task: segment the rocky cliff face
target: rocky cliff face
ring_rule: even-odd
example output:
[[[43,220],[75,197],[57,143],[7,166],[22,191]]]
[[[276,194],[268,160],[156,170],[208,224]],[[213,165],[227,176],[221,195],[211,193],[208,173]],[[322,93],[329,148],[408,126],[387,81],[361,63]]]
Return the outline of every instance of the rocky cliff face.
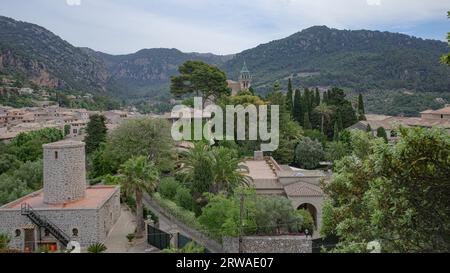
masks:
[[[40,85],[51,87],[105,91],[106,83],[108,79],[108,73],[103,63],[85,53],[42,27],[32,24],[16,21],[12,19],[0,16],[0,72],[11,74],[19,74]]]

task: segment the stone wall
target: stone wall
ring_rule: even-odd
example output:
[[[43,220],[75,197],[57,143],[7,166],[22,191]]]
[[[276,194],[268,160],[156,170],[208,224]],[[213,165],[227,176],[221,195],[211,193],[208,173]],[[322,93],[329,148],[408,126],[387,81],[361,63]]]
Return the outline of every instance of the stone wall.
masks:
[[[312,240],[303,236],[247,236],[243,237],[242,246],[242,252],[245,253],[312,253]],[[223,248],[225,253],[239,253],[239,238],[225,237],[223,239]]]
[[[86,181],[85,160],[85,144],[81,142],[67,141],[53,143],[44,145],[44,202],[50,204],[62,204],[84,199],[87,185]]]

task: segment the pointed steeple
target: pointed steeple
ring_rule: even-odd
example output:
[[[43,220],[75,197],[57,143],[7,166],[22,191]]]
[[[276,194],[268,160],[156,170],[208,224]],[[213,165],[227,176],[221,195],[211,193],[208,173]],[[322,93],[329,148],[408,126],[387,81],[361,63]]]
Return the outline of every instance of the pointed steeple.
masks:
[[[250,72],[247,67],[246,62],[245,60],[244,63],[242,70],[241,68],[241,74],[247,73],[251,73]]]

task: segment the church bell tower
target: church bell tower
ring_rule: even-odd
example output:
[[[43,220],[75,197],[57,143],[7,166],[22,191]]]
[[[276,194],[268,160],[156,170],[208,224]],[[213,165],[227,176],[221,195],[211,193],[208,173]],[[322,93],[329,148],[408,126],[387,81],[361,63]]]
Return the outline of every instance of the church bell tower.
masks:
[[[252,77],[251,76],[250,72],[247,67],[246,63],[245,61],[242,69],[240,73],[239,81],[241,90],[242,91],[248,90],[251,86]]]

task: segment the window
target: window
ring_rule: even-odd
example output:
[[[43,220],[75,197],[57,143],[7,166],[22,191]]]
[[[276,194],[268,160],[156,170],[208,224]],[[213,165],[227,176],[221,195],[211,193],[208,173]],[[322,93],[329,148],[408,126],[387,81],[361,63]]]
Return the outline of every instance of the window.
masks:
[[[20,229],[16,229],[15,231],[15,235],[16,237],[20,237],[21,235],[21,230]]]
[[[55,155],[55,159],[58,159],[58,152],[56,150],[54,154]]]
[[[72,231],[72,236],[77,237],[79,232],[77,228],[74,228]]]
[[[50,231],[47,229],[45,229],[44,234],[45,238],[46,237],[50,236]]]

